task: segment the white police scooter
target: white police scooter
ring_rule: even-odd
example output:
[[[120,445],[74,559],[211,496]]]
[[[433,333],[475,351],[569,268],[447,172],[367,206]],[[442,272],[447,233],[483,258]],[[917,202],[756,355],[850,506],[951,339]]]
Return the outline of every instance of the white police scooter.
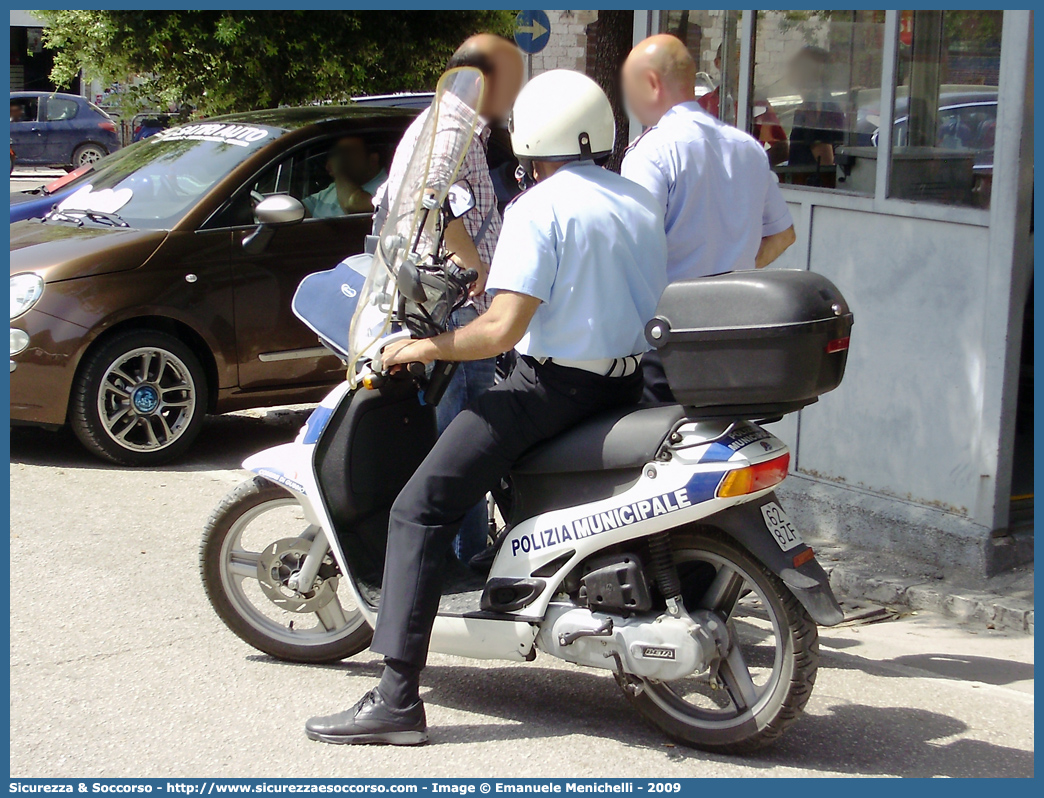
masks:
[[[787,475],[789,454],[785,444],[750,420],[772,418],[806,405],[841,382],[852,317],[838,290],[825,279],[803,272],[735,273],[669,287],[646,330],[681,404],[617,410],[587,422],[534,449],[518,464],[497,500],[505,523],[496,536],[497,553],[487,578],[448,573],[430,650],[479,659],[531,661],[539,651],[577,664],[611,671],[638,710],[675,740],[709,750],[743,752],[768,744],[795,721],[810,696],[818,665],[817,623],[831,626],[843,620],[824,573],[771,492]],[[456,168],[435,176],[430,165],[435,145],[461,162],[470,134],[448,147],[442,136],[458,134],[462,101],[473,116],[482,92],[481,73],[466,68],[447,73],[438,89],[436,103],[364,280],[349,262],[313,281],[329,294],[331,282],[356,308],[347,337],[336,332],[337,315],[318,309],[307,280],[295,299],[295,309],[348,364],[350,380],[336,387],[309,418],[295,441],[251,456],[243,466],[256,474],[226,497],[209,520],[201,550],[201,569],[208,596],[222,620],[249,645],[278,658],[305,663],[334,662],[366,650],[378,610],[389,507],[437,438],[433,410],[453,364],[436,364],[432,372],[381,373],[380,348],[404,335],[435,335],[452,310],[464,302],[474,274],[463,273],[447,259],[440,240],[443,224],[470,204],[464,191],[448,202]]]

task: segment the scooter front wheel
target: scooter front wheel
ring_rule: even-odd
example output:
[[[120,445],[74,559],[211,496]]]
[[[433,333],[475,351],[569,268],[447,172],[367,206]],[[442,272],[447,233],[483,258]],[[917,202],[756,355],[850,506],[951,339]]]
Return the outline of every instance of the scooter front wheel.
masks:
[[[640,713],[675,740],[697,748],[722,753],[747,753],[774,742],[800,715],[811,694],[818,667],[818,632],[814,621],[781,580],[732,539],[715,529],[673,536],[674,556],[681,580],[685,608],[710,610],[726,621],[731,644],[728,656],[715,671],[669,682],[626,677],[621,685]]]
[[[223,499],[207,521],[200,553],[200,569],[205,590],[213,608],[226,625],[245,642],[272,657],[302,663],[328,663],[353,656],[367,648],[373,633],[356,605],[344,601],[337,588],[342,575],[328,548],[312,584],[290,587],[291,579],[298,573],[321,530],[308,523],[296,498],[288,490],[258,476],[241,484]]]

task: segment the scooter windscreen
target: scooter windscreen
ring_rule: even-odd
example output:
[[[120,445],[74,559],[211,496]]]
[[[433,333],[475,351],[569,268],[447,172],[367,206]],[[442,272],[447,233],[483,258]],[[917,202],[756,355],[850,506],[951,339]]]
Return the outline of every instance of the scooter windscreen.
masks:
[[[380,234],[379,242],[350,325],[348,379],[355,385],[359,361],[375,357],[379,340],[398,329],[395,312],[399,303],[398,274],[405,261],[422,266],[437,258],[441,237],[441,209],[455,180],[473,136],[485,86],[482,71],[471,67],[448,70],[439,81],[431,109],[421,130],[417,145],[401,178],[393,173],[390,179],[399,181],[398,188],[390,193],[390,210]]]

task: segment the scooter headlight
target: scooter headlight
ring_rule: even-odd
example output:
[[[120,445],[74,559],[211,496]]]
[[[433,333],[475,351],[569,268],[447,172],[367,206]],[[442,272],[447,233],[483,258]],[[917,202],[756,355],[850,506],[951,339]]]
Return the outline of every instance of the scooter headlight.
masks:
[[[36,273],[22,273],[10,277],[10,316],[12,320],[26,312],[39,300],[42,295],[44,287],[44,280]]]

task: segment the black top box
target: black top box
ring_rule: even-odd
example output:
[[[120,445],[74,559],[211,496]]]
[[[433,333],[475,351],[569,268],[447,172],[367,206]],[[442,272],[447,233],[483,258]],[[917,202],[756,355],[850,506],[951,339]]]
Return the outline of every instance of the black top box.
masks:
[[[839,385],[843,377],[853,316],[841,292],[826,277],[807,271],[775,270],[771,271],[741,271],[669,284],[660,300],[656,315],[646,326],[646,338],[661,356],[667,380],[678,402],[703,417],[769,418],[798,410]]]

